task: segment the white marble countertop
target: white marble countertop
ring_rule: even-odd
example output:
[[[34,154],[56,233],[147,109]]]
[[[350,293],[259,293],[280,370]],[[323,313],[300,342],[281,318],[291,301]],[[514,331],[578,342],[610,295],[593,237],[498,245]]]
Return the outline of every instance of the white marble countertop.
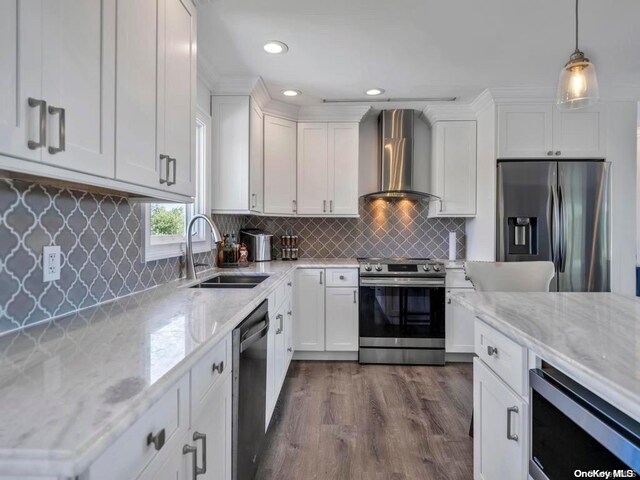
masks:
[[[255,264],[243,269],[214,269],[200,274],[201,279],[224,273],[268,273],[271,277],[252,289],[185,289],[197,281],[180,280],[87,309],[0,338],[0,475],[30,475],[73,476],[79,474],[109,445],[174,384],[213,346],[221,340],[270,294],[287,274],[297,268],[357,267],[356,259],[303,259],[293,262],[275,261]]]
[[[524,345],[541,358],[550,363],[581,384],[640,422],[640,299],[609,293],[536,293],[476,292],[453,294],[451,299],[472,311],[474,315],[520,344]]]

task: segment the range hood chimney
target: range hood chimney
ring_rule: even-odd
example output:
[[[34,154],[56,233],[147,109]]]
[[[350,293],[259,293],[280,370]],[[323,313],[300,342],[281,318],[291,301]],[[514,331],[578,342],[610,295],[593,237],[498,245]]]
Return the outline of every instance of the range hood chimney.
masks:
[[[416,110],[404,109],[394,109],[392,110],[383,110],[379,117],[379,126],[380,160],[379,167],[380,185],[379,191],[365,195],[366,199],[384,198],[388,199],[397,198],[407,198],[417,200],[439,198],[426,192],[429,184],[427,158],[415,158],[414,153],[414,125],[417,115]]]

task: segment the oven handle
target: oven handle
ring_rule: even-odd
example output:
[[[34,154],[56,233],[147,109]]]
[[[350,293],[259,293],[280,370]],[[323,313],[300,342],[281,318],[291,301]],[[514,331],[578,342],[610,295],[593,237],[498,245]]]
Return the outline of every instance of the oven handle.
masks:
[[[609,450],[628,466],[638,471],[640,467],[640,443],[636,443],[623,435],[619,430],[623,429],[630,433],[628,428],[624,424],[625,419],[611,419],[618,424],[618,428],[595,415],[592,409],[610,418],[609,414],[596,406],[604,401],[567,377],[565,382],[564,375],[551,376],[562,388],[558,388],[555,384],[544,378],[545,372],[538,369],[532,369],[529,373],[530,386],[532,390],[538,393],[564,414],[572,421]],[[593,407],[589,409],[575,399],[580,399]],[[615,415],[619,417],[627,416],[616,411]],[[629,417],[627,421],[634,423]]]
[[[360,286],[387,287],[444,287],[445,283],[444,280],[415,280],[417,279],[404,280],[374,279],[368,279],[360,278]]]

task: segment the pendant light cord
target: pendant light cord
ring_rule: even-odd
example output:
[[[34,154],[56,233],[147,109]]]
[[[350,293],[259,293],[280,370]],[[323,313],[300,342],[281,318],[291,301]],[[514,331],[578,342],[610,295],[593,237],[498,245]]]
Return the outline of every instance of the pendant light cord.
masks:
[[[578,17],[578,4],[579,0],[576,0],[575,12],[576,26],[575,34],[576,44],[576,52],[579,51],[578,44],[578,30],[579,32],[578,25],[579,20]]]

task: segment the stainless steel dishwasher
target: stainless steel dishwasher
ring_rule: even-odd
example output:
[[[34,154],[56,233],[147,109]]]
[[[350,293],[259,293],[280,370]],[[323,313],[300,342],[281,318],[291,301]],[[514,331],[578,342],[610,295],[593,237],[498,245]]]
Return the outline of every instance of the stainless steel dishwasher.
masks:
[[[252,480],[255,476],[264,444],[265,430],[267,343],[267,335],[269,328],[268,305],[266,300],[253,311],[233,332],[233,418],[232,433],[233,437],[232,458],[232,479],[237,480]]]

